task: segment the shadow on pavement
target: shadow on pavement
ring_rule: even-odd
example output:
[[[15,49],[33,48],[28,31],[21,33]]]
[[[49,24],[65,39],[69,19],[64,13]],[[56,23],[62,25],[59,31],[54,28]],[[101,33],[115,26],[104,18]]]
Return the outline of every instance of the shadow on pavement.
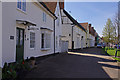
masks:
[[[102,67],[103,66],[105,66],[113,68],[118,68],[115,66],[106,64],[98,63],[101,62],[112,62],[112,60],[107,59],[106,60],[102,54],[102,56],[100,55],[101,51],[100,49],[93,48],[93,50],[91,49],[87,49],[81,50],[84,52],[84,50],[88,53],[87,54],[83,53],[81,53],[81,51],[80,50],[76,52],[66,53],[62,53],[55,56],[50,57],[52,58],[47,58],[41,62],[37,64],[39,65],[38,66],[37,68],[33,70],[24,77],[25,78],[70,78],[68,79],[73,78],[73,79],[76,78],[83,78],[87,79],[92,78],[90,79],[95,78],[99,78],[105,80],[113,80],[110,77]],[[84,54],[85,55],[81,55],[83,54]],[[92,53],[93,51],[93,55]],[[96,54],[98,55],[95,55]]]

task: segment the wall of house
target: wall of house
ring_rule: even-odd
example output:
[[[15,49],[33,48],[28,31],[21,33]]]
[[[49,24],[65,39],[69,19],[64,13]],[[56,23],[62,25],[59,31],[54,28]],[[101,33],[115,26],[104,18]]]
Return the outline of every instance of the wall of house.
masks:
[[[90,43],[89,41],[90,44],[90,47],[94,47],[95,45],[95,36],[94,36],[90,34],[89,33],[90,37],[89,35],[90,41],[89,39]]]
[[[63,13],[63,10],[61,10],[62,20],[62,38],[60,38],[64,41],[68,41],[68,49],[72,49],[72,24],[71,26],[72,23],[68,17]]]
[[[59,52],[61,52],[61,38],[62,32],[61,23],[62,25],[61,20],[61,15],[60,11],[59,2],[57,2],[57,5],[55,10],[55,14],[57,18],[55,22],[55,35],[56,35],[55,40],[55,44],[56,50],[55,48],[56,53]],[[57,38],[56,39],[56,37],[57,37]]]
[[[68,49],[72,49],[72,25],[68,24],[62,24],[62,37],[63,35],[62,40],[64,41],[68,41]]]
[[[36,57],[45,55],[52,54],[54,51],[54,44],[53,46],[54,41],[53,32],[51,32],[51,48],[47,50],[44,50],[44,52],[41,48],[41,31],[40,27],[48,28],[52,30],[53,30],[53,21],[54,21],[52,17],[49,15],[47,13],[43,8],[39,6],[35,3],[26,3],[26,12],[20,11],[22,10],[17,9],[16,2],[10,3],[3,3],[3,12],[4,14],[2,15],[3,19],[2,25],[3,24],[2,30],[3,30],[2,34],[3,34],[2,38],[3,42],[2,44],[3,50],[2,48],[3,52],[2,58],[3,62],[2,64],[4,64],[4,62],[15,62],[16,58],[16,27],[22,27],[24,26],[25,30],[25,34],[27,39],[24,40],[24,57],[26,60],[27,56],[28,58],[32,56]],[[30,32],[27,28],[27,27],[26,25],[26,29],[24,25],[19,24],[16,23],[16,20],[20,20],[18,19],[22,20],[26,20],[36,24],[38,26],[34,26],[40,29],[38,30],[34,30],[35,34],[35,47],[34,49],[30,49]],[[44,11],[46,14],[46,22],[43,22],[43,20],[42,15]],[[12,40],[11,41],[10,36],[14,36],[14,40]]]
[[[86,38],[87,43],[87,47],[89,47],[90,43],[89,42],[89,24],[88,24],[87,28],[86,32],[87,30],[87,40]]]
[[[0,0],[0,45],[2,45],[2,2]],[[0,46],[0,67],[2,67],[2,46]],[[0,73],[1,73],[1,72],[0,71]],[[0,76],[0,78],[1,78],[1,77]]]
[[[16,50],[16,44],[15,43],[16,39],[15,35],[16,36],[15,32],[16,28],[16,15],[15,17],[16,13],[16,3],[14,2],[3,2],[2,5],[2,64],[3,66],[4,62],[14,62],[15,60],[16,52],[15,48]],[[12,40],[11,41],[10,36],[14,36],[14,40]]]
[[[73,31],[73,35],[74,45],[74,49],[83,48],[87,47],[86,46],[86,34],[82,29],[77,26],[74,26]],[[83,39],[82,37],[83,35]]]
[[[62,36],[65,36],[61,39],[67,41],[68,41],[68,49],[72,49],[72,26],[74,25],[71,25],[72,23],[70,19],[62,12],[62,11],[61,9],[62,15],[63,16],[62,19],[63,22],[62,27]],[[85,33],[82,29],[75,25],[73,28],[73,37],[74,45],[74,49],[82,48],[81,47],[81,45],[83,49],[84,48],[86,47],[86,38],[87,36],[86,31]],[[83,36],[83,38],[81,41],[81,37]]]

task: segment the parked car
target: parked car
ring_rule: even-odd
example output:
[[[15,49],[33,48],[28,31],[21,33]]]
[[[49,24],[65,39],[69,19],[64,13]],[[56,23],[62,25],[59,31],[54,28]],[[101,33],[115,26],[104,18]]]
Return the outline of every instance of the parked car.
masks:
[[[102,48],[102,46],[99,42],[97,45],[97,48]]]

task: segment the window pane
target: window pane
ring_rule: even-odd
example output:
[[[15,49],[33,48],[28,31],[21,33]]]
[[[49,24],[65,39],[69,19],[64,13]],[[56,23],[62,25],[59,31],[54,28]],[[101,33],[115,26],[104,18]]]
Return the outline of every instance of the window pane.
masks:
[[[19,30],[17,28],[16,33],[16,45],[20,44],[19,43]]]
[[[42,32],[41,44],[41,48],[44,48],[44,34]]]
[[[45,39],[46,43],[46,48],[50,48],[51,41],[50,37],[51,39],[50,34],[46,34],[46,41]]]
[[[19,9],[21,9],[21,0],[19,0]]]
[[[20,30],[20,45],[23,45],[23,30]]]
[[[23,0],[22,5],[22,10],[25,11],[26,11],[26,0]]]
[[[30,48],[34,48],[35,46],[35,33],[34,32],[30,32]]]

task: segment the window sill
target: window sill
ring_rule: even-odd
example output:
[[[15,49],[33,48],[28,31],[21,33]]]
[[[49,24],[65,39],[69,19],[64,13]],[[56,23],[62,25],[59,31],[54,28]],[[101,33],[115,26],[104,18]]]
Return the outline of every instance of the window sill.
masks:
[[[21,10],[22,9],[17,8],[17,10],[27,15],[27,13],[26,12]]]
[[[41,48],[42,51],[46,51],[51,49],[50,48]]]

